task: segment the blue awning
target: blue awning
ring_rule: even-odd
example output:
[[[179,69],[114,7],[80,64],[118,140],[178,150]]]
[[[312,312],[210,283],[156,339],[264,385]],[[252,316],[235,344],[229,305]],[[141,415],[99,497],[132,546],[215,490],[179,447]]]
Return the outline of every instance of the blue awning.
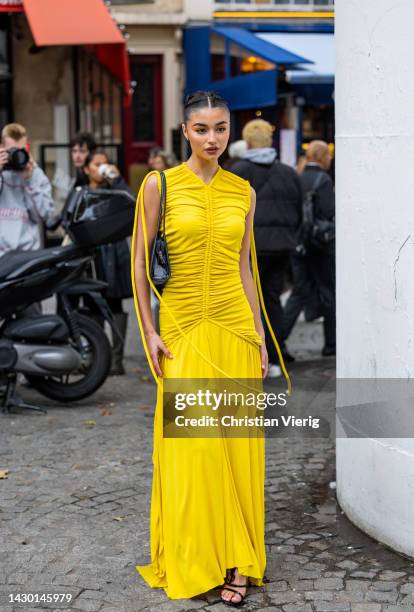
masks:
[[[277,102],[277,69],[260,71],[212,82],[210,87],[221,94],[228,102],[231,110],[239,110],[274,106]]]
[[[184,51],[186,63],[186,79],[185,92],[189,93],[198,89],[211,89],[217,91],[227,99],[231,110],[255,109],[276,106],[278,98],[278,70],[281,65],[288,67],[290,72],[297,68],[304,70],[313,67],[313,62],[306,53],[302,55],[280,45],[261,39],[258,34],[254,34],[241,27],[196,26],[190,25],[184,29]],[[232,51],[230,43],[234,43],[246,52],[270,63],[276,67],[266,70],[260,70],[231,76],[230,64],[229,60]],[[225,39],[224,51],[225,63],[224,73],[227,77],[220,80],[212,80],[212,55],[210,51],[211,37],[212,33]]]
[[[312,64],[312,61],[304,57],[291,52],[275,44],[262,39],[243,28],[235,27],[212,27],[211,31],[216,34],[222,36],[228,40],[248,50],[261,58],[277,65]]]

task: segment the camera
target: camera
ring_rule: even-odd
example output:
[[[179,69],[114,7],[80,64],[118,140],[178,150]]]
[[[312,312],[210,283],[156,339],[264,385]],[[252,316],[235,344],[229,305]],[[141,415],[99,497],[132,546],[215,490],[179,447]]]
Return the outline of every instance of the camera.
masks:
[[[7,150],[8,158],[8,162],[3,166],[3,170],[23,171],[28,163],[30,158],[28,153],[25,148],[14,147]]]

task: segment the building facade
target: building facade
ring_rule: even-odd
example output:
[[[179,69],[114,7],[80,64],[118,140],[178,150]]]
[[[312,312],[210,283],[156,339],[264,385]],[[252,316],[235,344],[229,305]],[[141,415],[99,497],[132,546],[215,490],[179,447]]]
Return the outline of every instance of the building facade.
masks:
[[[59,31],[52,42],[36,40],[36,14],[30,14],[25,7],[37,7],[35,0],[0,0],[0,122],[18,121],[28,126],[34,150],[52,177],[70,168],[67,146],[71,135],[80,129],[91,131],[100,143],[108,145],[113,157],[121,164],[132,186],[136,186],[146,170],[146,162],[151,148],[160,147],[180,160],[187,154],[181,134],[182,106],[184,94],[196,89],[216,89],[229,99],[232,115],[232,139],[239,138],[244,124],[252,117],[264,117],[276,126],[276,144],[283,160],[293,164],[303,144],[317,137],[333,142],[333,1],[327,0],[269,0],[244,1],[202,0],[90,0],[86,5],[80,0],[46,0],[57,15],[70,8],[73,14],[85,15],[85,6],[106,11],[117,25],[119,41],[108,50],[103,44],[99,49],[83,40],[68,37],[66,28],[55,26],[51,15],[50,32]],[[120,74],[121,56],[112,53],[121,42],[127,45],[129,73]],[[125,91],[129,86],[129,78],[133,89],[130,104],[125,104]],[[74,22],[72,31],[75,37],[78,27]]]
[[[249,1],[199,0],[147,0],[143,1],[109,0],[110,12],[126,34],[134,89],[133,102],[126,119],[125,155],[128,166],[144,170],[149,150],[157,145],[180,160],[186,151],[181,136],[182,105],[184,94],[196,89],[216,89],[229,100],[232,113],[232,139],[239,138],[243,125],[251,118],[261,116],[276,125],[276,145],[280,148],[283,160],[294,164],[302,144],[318,137],[333,143],[334,125],[333,100],[334,59],[333,54],[333,0],[253,0]]]
[[[69,149],[70,137],[79,130],[91,132],[101,146],[106,146],[113,160],[123,166],[123,136],[125,109],[128,105],[130,83],[129,70],[124,37],[101,0],[92,0],[82,12],[85,28],[79,31],[78,22],[82,0],[60,0],[59,5],[52,0],[44,0],[41,11],[35,0],[29,0],[23,4],[20,0],[0,0],[0,127],[11,121],[22,123],[28,130],[33,155],[41,164],[53,182],[55,199],[58,207],[63,203],[72,172]],[[50,4],[49,11],[43,10],[46,3]]]
[[[127,36],[131,75],[134,92],[131,106],[125,116],[125,155],[128,166],[145,166],[150,148],[159,147],[170,153],[179,153],[179,144],[177,150],[177,129],[180,123],[180,109],[183,86],[182,33],[186,20],[185,8],[183,0],[157,0],[153,2],[129,2],[112,0],[110,4],[110,12]]]
[[[280,152],[281,161],[294,165],[308,142],[314,139],[321,139],[334,143],[334,8],[332,0],[261,0],[240,2],[220,0],[212,3],[212,15],[209,22],[202,24],[189,21],[184,34],[184,53],[186,65],[186,92],[201,88],[216,89],[228,99],[232,113],[232,139],[240,138],[242,127],[250,119],[260,116],[275,125],[275,143]]]

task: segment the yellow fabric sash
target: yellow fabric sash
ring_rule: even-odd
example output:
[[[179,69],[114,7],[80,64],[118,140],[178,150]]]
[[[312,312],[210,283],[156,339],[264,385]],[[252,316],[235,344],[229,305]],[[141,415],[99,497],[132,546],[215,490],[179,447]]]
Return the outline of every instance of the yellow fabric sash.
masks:
[[[148,240],[145,216],[144,195],[145,186],[150,176],[159,174],[155,171],[151,171],[146,175],[138,193],[131,247],[131,274],[134,298],[134,302],[144,348],[151,371],[157,385],[163,384],[155,371],[149,352],[144,332],[143,325],[139,308],[136,288],[135,269],[135,249],[139,212],[142,211],[142,222],[144,238],[145,262],[147,278],[150,286],[159,300],[163,304],[173,321],[181,335],[204,360],[216,370],[228,378],[234,379],[216,365],[194,345],[182,329],[168,305],[163,299],[153,282],[150,276],[149,263]],[[281,368],[287,382],[288,388],[288,395],[291,395],[292,389],[291,381],[283,360],[280,348],[268,317],[264,302],[261,286],[258,268],[253,228],[252,226],[250,252],[252,267],[252,273],[257,297],[263,313],[265,320],[279,357]]]

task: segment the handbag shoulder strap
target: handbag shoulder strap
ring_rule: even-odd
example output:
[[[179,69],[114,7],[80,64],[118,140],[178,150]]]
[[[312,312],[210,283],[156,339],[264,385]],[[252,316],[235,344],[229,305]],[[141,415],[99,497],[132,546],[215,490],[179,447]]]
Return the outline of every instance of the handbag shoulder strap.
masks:
[[[158,227],[157,234],[159,238],[161,234],[161,221],[163,224],[162,232],[165,237],[165,228],[166,206],[166,179],[164,171],[160,171],[159,173],[161,185],[160,202],[159,212],[158,219]]]

